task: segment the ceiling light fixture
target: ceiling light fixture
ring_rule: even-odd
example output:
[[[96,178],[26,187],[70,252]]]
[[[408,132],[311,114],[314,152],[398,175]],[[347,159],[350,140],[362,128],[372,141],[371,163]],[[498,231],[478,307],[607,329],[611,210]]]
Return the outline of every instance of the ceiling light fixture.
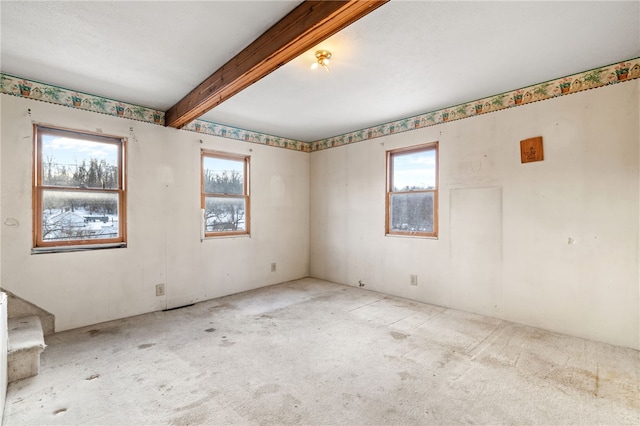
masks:
[[[319,66],[320,66],[324,67],[327,72],[331,72],[330,71],[328,67],[329,61],[332,55],[330,51],[324,50],[319,50],[315,52],[316,61],[311,65],[311,69],[315,69]]]

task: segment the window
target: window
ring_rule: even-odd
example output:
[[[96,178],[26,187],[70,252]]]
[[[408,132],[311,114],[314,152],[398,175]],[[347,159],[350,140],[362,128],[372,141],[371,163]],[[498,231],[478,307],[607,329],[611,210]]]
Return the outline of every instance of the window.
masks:
[[[387,178],[386,217],[386,234],[437,237],[438,181],[438,142],[395,150],[387,151]]]
[[[52,248],[102,246],[123,246],[126,240],[126,230],[125,155],[125,139],[116,137],[36,125],[34,129],[34,188],[33,192],[34,208],[34,250]]]
[[[201,206],[203,214],[204,237],[231,235],[241,235],[250,233],[249,213],[250,209],[249,187],[248,183],[249,161],[250,157],[203,150],[201,156],[202,181],[201,186]]]

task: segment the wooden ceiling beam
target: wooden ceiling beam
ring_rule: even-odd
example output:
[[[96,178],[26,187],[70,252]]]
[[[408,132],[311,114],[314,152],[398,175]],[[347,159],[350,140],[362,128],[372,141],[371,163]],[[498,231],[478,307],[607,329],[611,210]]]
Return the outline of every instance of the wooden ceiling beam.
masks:
[[[165,126],[180,128],[293,59],[390,0],[356,0],[338,1],[332,0],[312,1],[308,0],[303,2],[205,80],[165,113]]]

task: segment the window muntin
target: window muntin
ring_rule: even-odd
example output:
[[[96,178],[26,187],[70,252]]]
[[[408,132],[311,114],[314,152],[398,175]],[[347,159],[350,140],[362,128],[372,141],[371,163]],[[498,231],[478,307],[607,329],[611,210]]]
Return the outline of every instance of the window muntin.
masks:
[[[388,174],[386,205],[386,234],[423,236],[436,237],[437,233],[438,177],[438,143],[433,143],[395,150],[387,151],[387,176]]]
[[[242,235],[250,233],[249,209],[250,205],[248,186],[249,156],[244,156],[203,150],[201,154],[202,183],[201,200],[201,206],[203,213],[204,237],[209,237],[229,235]]]
[[[34,131],[35,138],[34,185],[34,248],[48,248],[91,245],[124,244],[126,240],[126,203],[124,161],[125,145],[124,138],[36,125]]]

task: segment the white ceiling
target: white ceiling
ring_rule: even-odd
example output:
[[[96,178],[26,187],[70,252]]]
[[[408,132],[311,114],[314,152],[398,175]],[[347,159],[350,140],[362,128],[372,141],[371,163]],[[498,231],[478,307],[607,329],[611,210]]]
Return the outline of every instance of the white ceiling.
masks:
[[[302,141],[313,141],[476,99],[640,56],[640,1],[500,2],[403,1],[392,0],[318,46],[332,51],[331,72],[310,69],[315,48],[307,52],[201,117],[213,122]],[[161,110],[166,110],[301,2],[297,1],[0,1],[1,41],[0,70],[9,74]]]

